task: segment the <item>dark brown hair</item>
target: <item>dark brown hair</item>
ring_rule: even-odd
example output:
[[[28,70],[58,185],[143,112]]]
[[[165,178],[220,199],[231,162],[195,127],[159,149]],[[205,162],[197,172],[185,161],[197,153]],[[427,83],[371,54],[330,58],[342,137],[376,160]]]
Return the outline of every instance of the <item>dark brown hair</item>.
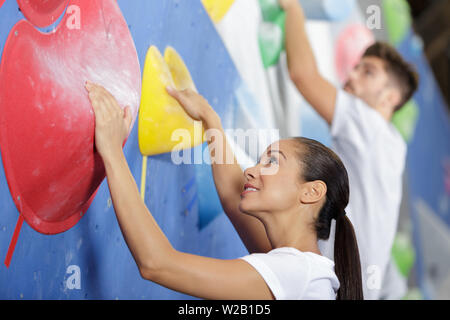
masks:
[[[396,49],[389,44],[384,42],[378,42],[368,47],[362,57],[377,57],[381,59],[385,62],[385,67],[387,72],[401,91],[402,98],[400,103],[395,108],[394,112],[402,108],[411,98],[418,87],[419,77],[412,65],[406,62]]]
[[[325,240],[329,238],[332,219],[336,219],[336,229],[334,250],[335,272],[340,282],[340,286],[337,296],[337,300],[362,300],[363,296],[360,257],[355,233],[351,222],[346,216],[345,209],[349,200],[349,184],[348,175],[345,167],[340,159],[333,151],[317,141],[305,138],[293,138],[293,140],[299,144],[299,156],[301,163],[302,178],[306,181],[311,181],[322,180],[327,186],[326,200],[320,211],[314,226],[317,233],[318,239]]]

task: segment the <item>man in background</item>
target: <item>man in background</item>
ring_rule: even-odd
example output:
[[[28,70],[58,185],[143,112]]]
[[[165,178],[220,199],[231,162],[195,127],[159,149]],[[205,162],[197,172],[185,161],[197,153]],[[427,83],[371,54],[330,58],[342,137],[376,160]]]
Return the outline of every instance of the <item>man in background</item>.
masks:
[[[367,49],[359,63],[350,74],[343,88],[337,88],[329,82],[319,73],[313,52],[305,30],[305,16],[298,0],[279,0],[280,5],[286,12],[286,49],[290,76],[297,89],[307,101],[330,126],[333,150],[339,155],[347,168],[350,184],[350,200],[346,211],[355,228],[361,259],[363,286],[365,299],[378,299],[381,289],[381,284],[390,259],[392,247],[396,231],[402,192],[402,177],[404,169],[407,147],[400,134],[391,123],[391,118],[412,96],[418,85],[418,76],[411,66],[407,63],[394,48],[387,44],[378,42]],[[333,258],[334,231],[328,242],[321,245],[323,254]]]

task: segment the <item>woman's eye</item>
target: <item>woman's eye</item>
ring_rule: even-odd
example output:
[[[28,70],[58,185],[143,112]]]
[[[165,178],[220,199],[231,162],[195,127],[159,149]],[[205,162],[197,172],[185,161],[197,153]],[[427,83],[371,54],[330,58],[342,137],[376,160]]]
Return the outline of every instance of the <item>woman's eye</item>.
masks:
[[[273,157],[269,157],[271,158],[267,158],[259,159],[258,163],[263,164],[261,165],[267,166],[273,164],[278,164],[278,162],[277,158]]]

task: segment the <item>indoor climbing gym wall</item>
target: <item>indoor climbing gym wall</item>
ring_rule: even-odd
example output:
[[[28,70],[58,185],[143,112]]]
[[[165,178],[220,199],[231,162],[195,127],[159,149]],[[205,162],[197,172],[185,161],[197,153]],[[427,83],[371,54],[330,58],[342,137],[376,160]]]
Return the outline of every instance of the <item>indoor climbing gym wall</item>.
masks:
[[[115,215],[101,159],[94,151],[94,116],[84,86],[86,79],[100,83],[113,93],[121,105],[130,106],[133,117],[132,130],[124,147],[125,155],[145,203],[176,250],[217,258],[232,259],[248,253],[222,209],[215,189],[202,132],[164,92],[167,85],[182,89],[190,88],[202,94],[219,114],[225,129],[255,130],[258,140],[256,153],[245,144],[230,137],[231,144],[243,169],[254,164],[267,145],[281,138],[301,135],[331,144],[328,127],[295,89],[288,75],[284,40],[286,15],[274,0],[0,0],[0,257],[0,299],[195,299],[142,279],[120,231]],[[400,228],[392,253],[392,260],[400,283],[414,277],[414,291],[408,290],[409,296],[430,299],[445,296],[444,283],[450,284],[450,274],[447,267],[450,260],[450,126],[447,108],[423,52],[420,39],[413,33],[407,0],[372,0],[382,13],[381,31],[371,29],[367,1],[345,1],[299,0],[305,9],[308,33],[321,73],[336,86],[341,85],[366,48],[377,39],[392,42],[417,68],[421,77],[420,88],[405,108],[393,120],[409,146],[402,210],[409,228]],[[175,163],[170,152],[178,144],[171,140],[171,133],[178,128],[187,128],[191,139],[182,146],[189,161]]]
[[[158,151],[145,149],[146,136],[138,131],[140,99],[154,89],[149,63],[160,63],[162,67],[180,69],[184,63],[188,74],[179,77],[191,77],[196,88],[211,102],[224,121],[224,126],[232,127],[234,119],[233,108],[237,101],[245,98],[245,86],[201,1],[137,1],[89,0],[65,1],[8,1],[0,7],[1,79],[1,140],[2,162],[0,183],[1,227],[0,251],[5,262],[0,273],[0,297],[10,299],[163,299],[189,298],[142,279],[120,232],[113,210],[104,172],[93,152],[93,116],[84,89],[84,81],[91,79],[102,84],[118,97],[119,102],[132,108],[135,122],[125,147],[125,154],[147,204],[172,244],[179,250],[222,258],[232,258],[247,253],[224,214],[202,220],[199,216],[199,190],[195,165],[174,165],[168,153],[150,156],[144,172],[143,164],[148,155]],[[157,59],[155,52],[170,58],[166,65]],[[144,119],[147,105],[140,109]],[[203,174],[207,182],[210,177],[207,171]]]

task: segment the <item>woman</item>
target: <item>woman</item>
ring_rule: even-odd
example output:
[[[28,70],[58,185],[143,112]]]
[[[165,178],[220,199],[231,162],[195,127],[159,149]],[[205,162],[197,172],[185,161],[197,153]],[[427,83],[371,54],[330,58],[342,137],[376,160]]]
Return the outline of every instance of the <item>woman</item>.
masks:
[[[362,299],[361,275],[358,250],[353,228],[344,213],[349,194],[347,172],[336,155],[318,142],[302,138],[278,141],[276,149],[268,148],[255,167],[246,170],[243,175],[238,164],[213,164],[213,173],[223,206],[250,252],[259,252],[236,260],[222,260],[193,255],[177,251],[172,247],[143,202],[122,150],[123,143],[129,133],[132,118],[128,107],[122,110],[114,97],[101,86],[88,82],[86,86],[95,114],[95,143],[97,151],[103,159],[112,200],[121,230],[143,278],[174,290],[205,299],[335,299],[337,294],[337,299]],[[218,115],[201,96],[190,90],[178,91],[168,88],[168,92],[181,104],[192,118],[203,122],[206,129],[216,129],[223,133]],[[317,240],[328,238],[332,219],[337,220],[335,247],[335,269],[332,261],[320,255]],[[223,139],[223,152],[229,152],[230,148],[222,134],[218,139]],[[275,168],[271,174],[262,174]]]

